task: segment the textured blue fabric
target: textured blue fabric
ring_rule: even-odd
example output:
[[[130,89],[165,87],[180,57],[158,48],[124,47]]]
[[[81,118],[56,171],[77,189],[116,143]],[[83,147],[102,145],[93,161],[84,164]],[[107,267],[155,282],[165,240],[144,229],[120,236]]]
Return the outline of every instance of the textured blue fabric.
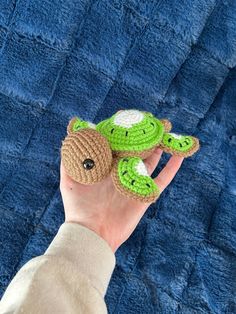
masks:
[[[236,67],[236,0],[106,0],[96,1],[74,0],[0,0],[0,218],[0,294],[4,292],[10,280],[21,266],[33,257],[42,254],[51,242],[64,218],[59,182],[60,145],[65,135],[68,121],[74,114],[97,123],[122,108],[138,108],[153,112],[158,118],[169,118],[174,126],[174,131],[193,134],[200,138],[202,149],[192,158],[185,160],[183,166],[173,182],[165,191],[158,202],[150,207],[129,239],[116,253],[117,262],[106,297],[109,313],[236,313]],[[161,169],[168,158],[167,154],[156,171]]]

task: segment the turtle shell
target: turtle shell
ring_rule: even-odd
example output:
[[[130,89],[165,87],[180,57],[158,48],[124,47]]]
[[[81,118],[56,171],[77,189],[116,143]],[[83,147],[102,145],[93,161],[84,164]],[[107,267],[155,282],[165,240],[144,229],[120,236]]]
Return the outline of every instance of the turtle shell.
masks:
[[[159,144],[163,137],[164,131],[164,127],[160,120],[154,117],[151,113],[143,111],[134,110],[130,109],[131,110],[123,110],[119,111],[108,119],[102,121],[96,125],[96,130],[100,132],[107,139],[110,144],[112,151],[118,153],[125,153],[122,155],[128,155],[133,154],[140,155],[139,153],[152,150],[156,146]]]

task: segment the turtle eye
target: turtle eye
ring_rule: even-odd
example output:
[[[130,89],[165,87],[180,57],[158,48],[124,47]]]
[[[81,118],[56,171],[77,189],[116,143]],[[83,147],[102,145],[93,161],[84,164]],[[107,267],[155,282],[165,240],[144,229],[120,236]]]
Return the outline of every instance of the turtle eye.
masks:
[[[87,170],[89,170],[93,168],[95,164],[93,160],[91,159],[85,159],[83,162],[83,167]]]

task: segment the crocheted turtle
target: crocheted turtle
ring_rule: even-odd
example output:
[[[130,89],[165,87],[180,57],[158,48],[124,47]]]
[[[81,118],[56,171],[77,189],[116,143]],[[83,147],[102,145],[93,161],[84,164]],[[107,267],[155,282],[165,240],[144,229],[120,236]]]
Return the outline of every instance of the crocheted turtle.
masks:
[[[143,160],[152,154],[156,147],[160,147],[165,152],[175,155],[186,157],[193,155],[199,148],[199,142],[197,138],[189,135],[178,135],[174,133],[170,133],[172,126],[168,120],[164,119],[158,120],[152,113],[133,109],[128,110],[120,110],[109,118],[100,122],[96,125],[90,122],[82,120],[78,117],[73,117],[70,121],[67,127],[67,135],[62,144],[61,151],[62,161],[68,174],[76,181],[82,184],[92,184],[100,181],[111,173],[114,184],[118,191],[124,195],[145,202],[154,202],[158,197],[160,192],[156,184],[148,173]]]

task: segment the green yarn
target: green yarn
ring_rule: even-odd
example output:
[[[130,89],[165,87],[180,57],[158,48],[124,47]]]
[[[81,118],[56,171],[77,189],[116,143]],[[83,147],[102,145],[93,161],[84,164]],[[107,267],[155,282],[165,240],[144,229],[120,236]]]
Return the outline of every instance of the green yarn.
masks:
[[[164,131],[164,127],[160,120],[156,119],[152,114],[143,112],[144,113],[144,117],[142,121],[136,124],[131,127],[125,127],[114,124],[114,119],[115,115],[108,119],[104,120],[97,124],[96,128],[101,134],[107,138],[110,144],[113,151],[143,151],[151,148],[157,145],[161,140],[163,136]]]
[[[170,131],[171,127],[171,123],[166,119],[160,120],[155,117],[151,112],[141,111],[134,109],[129,109],[125,110],[120,110],[109,118],[100,122],[96,125],[88,121],[75,117],[71,120],[67,130],[69,136],[72,131],[77,132],[79,137],[80,130],[85,129],[92,128],[102,135],[108,142],[112,155],[115,159],[111,172],[114,185],[118,189],[120,193],[132,198],[147,202],[157,199],[160,194],[160,190],[151,176],[148,175],[142,158],[151,154],[155,147],[159,147],[164,151],[171,154],[186,157],[193,155],[199,148],[199,142],[197,138],[186,135],[178,135],[174,133],[165,133],[165,129]],[[96,147],[92,146],[87,147],[88,151],[99,154],[103,151],[102,142],[98,142]],[[107,160],[102,160],[102,162],[96,164],[99,172],[99,167],[103,167]]]
[[[77,118],[73,125],[72,129],[74,132],[79,131],[79,130],[84,128],[88,128],[89,126],[88,122],[80,119],[78,118]]]
[[[149,176],[142,175],[137,172],[135,168],[140,161],[142,162],[142,159],[138,157],[124,157],[126,158],[121,158],[118,162],[118,175],[121,185],[126,188],[130,191],[136,194],[143,196],[148,196],[154,192],[158,190],[158,188],[151,177]]]
[[[187,136],[181,135],[181,137],[182,138],[178,139],[171,135],[171,133],[165,133],[163,136],[162,142],[165,146],[170,148],[176,151],[185,152],[192,149],[194,142],[191,136]]]
[[[102,121],[93,127],[100,133],[108,140],[113,151],[134,152],[140,152],[147,150],[156,146],[161,142],[166,147],[178,152],[187,152],[191,150],[194,145],[194,142],[191,136],[181,135],[181,137],[177,138],[171,133],[164,133],[164,127],[160,120],[154,117],[153,114],[143,111],[144,116],[142,120],[131,127],[126,127],[114,124],[115,114],[108,119]],[[76,132],[82,129],[91,127],[92,124],[77,117],[72,127],[73,132]]]

